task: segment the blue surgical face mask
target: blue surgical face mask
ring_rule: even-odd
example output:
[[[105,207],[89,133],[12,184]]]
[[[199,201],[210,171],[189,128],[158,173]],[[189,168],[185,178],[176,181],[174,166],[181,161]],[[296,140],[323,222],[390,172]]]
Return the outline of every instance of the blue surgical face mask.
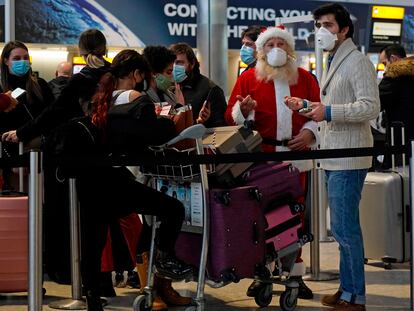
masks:
[[[185,70],[185,66],[176,64],[174,64],[173,69],[173,73],[172,71],[174,81],[178,83],[180,83],[184,81],[187,77],[186,71]]]
[[[254,58],[254,54],[255,50],[252,48],[245,45],[243,45],[240,50],[240,55],[242,62],[248,65],[249,65],[255,62],[256,60],[255,56]]]
[[[18,76],[24,76],[30,69],[30,62],[27,60],[15,60],[11,62],[13,63],[12,64],[10,68],[10,72],[15,75]]]

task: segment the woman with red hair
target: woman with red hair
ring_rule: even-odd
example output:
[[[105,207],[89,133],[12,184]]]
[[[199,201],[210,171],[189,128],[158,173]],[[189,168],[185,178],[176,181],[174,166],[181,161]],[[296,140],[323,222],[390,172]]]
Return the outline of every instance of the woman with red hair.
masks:
[[[138,182],[126,167],[90,168],[87,172],[81,172],[77,178],[78,191],[81,208],[83,229],[82,233],[83,275],[84,284],[96,302],[91,310],[98,311],[103,310],[98,301],[97,289],[101,263],[101,256],[106,240],[108,223],[134,212],[147,215],[156,215],[161,223],[158,232],[157,255],[155,264],[159,274],[175,279],[184,279],[192,273],[192,268],[175,257],[175,243],[181,228],[184,217],[184,208],[181,202]],[[123,50],[114,59],[109,72],[103,75],[99,83],[99,87],[92,100],[92,112],[90,120],[85,123],[94,137],[94,142],[101,142],[104,148],[109,147],[112,152],[142,149],[148,144],[154,141],[155,133],[159,133],[156,143],[161,143],[164,135],[164,142],[170,138],[165,133],[161,133],[166,122],[157,118],[154,105],[151,100],[141,93],[151,77],[148,65],[144,57],[134,50]],[[116,119],[110,117],[110,110],[125,107],[135,104],[136,113],[127,118]],[[160,310],[168,308],[158,297],[152,306],[152,310]],[[118,136],[119,132],[123,132],[124,140]],[[154,133],[148,136],[149,131]],[[97,147],[92,145],[91,150]]]

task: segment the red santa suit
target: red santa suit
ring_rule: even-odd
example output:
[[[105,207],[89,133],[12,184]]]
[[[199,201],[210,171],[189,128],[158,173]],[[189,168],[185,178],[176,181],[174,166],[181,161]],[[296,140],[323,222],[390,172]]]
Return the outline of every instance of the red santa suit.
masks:
[[[302,68],[298,68],[298,77],[295,84],[289,85],[287,79],[283,79],[263,80],[257,79],[257,73],[260,63],[265,60],[259,59],[257,64],[255,70],[249,70],[240,75],[232,92],[225,115],[226,122],[230,125],[239,124],[243,124],[247,120],[253,120],[255,129],[260,133],[262,137],[280,141],[290,140],[300,133],[302,129],[310,129],[314,134],[317,139],[317,123],[309,119],[295,111],[290,110],[284,103],[284,97],[287,96],[297,97],[308,100],[318,102],[320,101],[319,92],[319,87],[316,78]],[[263,52],[263,48],[266,42],[273,37],[284,39],[289,46],[294,50],[294,38],[289,32],[282,28],[274,27],[269,27],[266,31],[260,34],[256,42],[256,47],[259,52]],[[244,98],[249,95],[257,102],[255,109],[254,108],[245,119],[240,109],[240,103],[236,97],[238,94]],[[301,258],[301,252],[299,252],[294,266],[290,274],[292,276],[299,276],[305,274],[306,267]],[[312,168],[312,160],[306,160],[304,161],[294,161],[293,165],[299,168],[300,171],[305,171]],[[267,145],[263,144],[263,150],[268,152],[290,150],[285,146],[281,146]],[[301,178],[302,185],[305,190],[306,174],[302,173]],[[302,224],[304,219],[302,212]]]
[[[319,96],[319,88],[315,77],[302,68],[298,68],[298,79],[295,85],[288,85],[287,81],[280,80],[262,81],[257,81],[255,70],[249,70],[240,75],[233,89],[230,97],[225,115],[226,122],[231,125],[238,124],[242,124],[246,120],[254,120],[255,129],[260,133],[263,138],[268,138],[280,141],[292,139],[296,135],[303,129],[307,128],[313,132],[317,138],[317,124],[295,111],[290,110],[284,103],[284,97],[287,96],[297,97],[314,101],[320,101]],[[239,102],[236,98],[237,94],[245,97],[249,94],[257,103],[255,110],[251,111],[248,117],[245,119],[241,112]],[[263,144],[263,150],[268,152],[289,150],[288,147],[267,145]],[[312,165],[308,161],[300,163],[293,163],[302,171],[309,170]]]

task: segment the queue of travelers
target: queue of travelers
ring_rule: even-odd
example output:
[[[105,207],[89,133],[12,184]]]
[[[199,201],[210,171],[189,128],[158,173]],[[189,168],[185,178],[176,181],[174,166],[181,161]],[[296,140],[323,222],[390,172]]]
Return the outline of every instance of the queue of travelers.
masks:
[[[248,67],[238,78],[227,103],[222,88],[200,73],[200,65],[192,48],[187,43],[178,43],[171,46],[147,46],[142,53],[128,48],[119,52],[110,64],[104,59],[107,48],[105,35],[97,29],[86,30],[79,37],[79,52],[87,64],[79,73],[72,75],[70,63],[63,62],[58,65],[55,79],[48,84],[32,73],[28,49],[23,42],[13,41],[6,44],[1,55],[0,133],[11,155],[17,152],[16,142],[28,143],[39,136],[45,153],[45,164],[57,152],[53,144],[60,140],[66,155],[100,152],[114,153],[144,151],[149,146],[163,143],[174,137],[174,121],[160,116],[160,108],[167,103],[173,109],[191,107],[194,122],[210,127],[249,124],[266,140],[262,146],[263,151],[309,150],[319,145],[323,149],[369,147],[374,145],[369,122],[378,116],[381,108],[386,113],[388,121],[402,121],[406,124],[409,139],[414,138],[413,129],[408,119],[412,110],[409,86],[414,84],[414,60],[406,56],[402,47],[393,45],[380,51],[380,58],[387,69],[378,89],[375,71],[370,60],[359,51],[353,40],[353,25],[348,11],[341,4],[323,4],[313,12],[316,28],[316,39],[327,54],[326,64],[320,84],[311,73],[296,64],[295,39],[283,26],[273,27],[250,26],[242,34],[241,59]],[[160,221],[155,265],[158,273],[155,279],[156,293],[151,310],[166,310],[171,305],[191,305],[191,298],[182,296],[172,287],[171,280],[184,280],[194,273],[193,268],[175,256],[175,246],[184,218],[184,206],[180,201],[137,181],[135,176],[125,166],[75,171],[81,213],[82,281],[89,311],[102,311],[101,261],[108,234],[108,226],[118,224],[118,220],[131,214],[156,215]],[[340,285],[336,293],[322,297],[322,303],[338,311],[364,311],[366,302],[364,270],[364,252],[358,212],[363,182],[373,159],[369,157],[320,160],[326,175],[332,233],[340,246]],[[69,223],[68,182],[58,165],[45,165],[44,190],[45,271],[53,281],[69,284]],[[141,289],[146,285],[147,277],[151,228],[144,218],[135,256]],[[307,269],[299,253],[291,277],[298,281],[300,299],[313,299],[313,291],[302,281]],[[312,168],[312,161],[294,161],[293,165],[301,171],[301,183],[306,193],[306,172]],[[14,172],[3,170],[4,188],[12,188],[15,183]],[[255,297],[264,285],[256,279],[247,290],[247,296]],[[17,88],[25,89],[26,93],[16,99],[10,93]],[[308,108],[304,113],[298,110]]]

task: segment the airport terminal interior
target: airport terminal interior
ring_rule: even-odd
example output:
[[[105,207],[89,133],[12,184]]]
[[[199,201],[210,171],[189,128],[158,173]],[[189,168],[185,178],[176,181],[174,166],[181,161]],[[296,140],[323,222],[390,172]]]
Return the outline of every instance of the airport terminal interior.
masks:
[[[295,40],[296,63],[319,79],[322,68],[322,51],[315,48],[315,30],[312,11],[321,4],[338,1],[349,10],[355,27],[354,41],[359,51],[367,56],[375,69],[378,84],[383,77],[386,67],[380,57],[380,51],[387,45],[398,44],[405,48],[408,57],[414,56],[414,0],[349,0],[345,1],[307,0],[172,0],[168,1],[134,0],[8,0],[0,2],[0,28],[0,52],[8,41],[17,40],[24,42],[29,50],[31,68],[35,75],[49,81],[56,77],[56,67],[63,62],[69,62],[71,75],[79,73],[87,64],[78,47],[78,36],[87,29],[96,28],[107,37],[106,61],[111,62],[120,51],[128,48],[143,53],[145,46],[160,45],[167,47],[183,41],[193,48],[200,62],[201,72],[217,83],[222,88],[227,102],[237,80],[248,66],[240,58],[241,34],[249,25],[272,26],[286,23],[287,30]],[[312,189],[308,187],[307,210],[317,202],[318,213],[306,212],[306,223],[318,240],[301,244],[302,256],[306,269],[303,279],[313,293],[313,299],[297,299],[293,305],[281,307],[280,299],[285,289],[285,285],[273,285],[272,294],[273,298],[262,306],[245,293],[253,279],[244,278],[223,286],[210,286],[208,281],[205,285],[205,306],[201,307],[194,301],[198,289],[197,279],[173,282],[173,286],[181,295],[193,297],[192,304],[185,306],[169,306],[168,310],[204,311],[263,310],[306,311],[331,310],[321,304],[322,297],[335,293],[340,286],[339,275],[340,249],[332,234],[326,192],[317,189],[318,200],[312,202]],[[392,206],[394,216],[377,215],[382,211],[368,208],[367,199],[388,200],[387,195],[375,197],[367,188],[375,182],[365,182],[360,214],[363,234],[370,237],[368,248],[376,251],[366,253],[365,268],[366,290],[366,311],[412,311],[414,302],[413,273],[411,259],[413,240],[410,234],[412,216],[410,197],[413,186],[409,182],[409,162],[403,169],[398,161],[402,184],[399,194],[403,207]],[[72,286],[59,284],[50,279],[47,273],[42,273],[44,295],[30,295],[26,292],[9,292],[5,280],[14,270],[13,262],[21,259],[3,258],[8,250],[1,248],[3,228],[0,224],[0,311],[35,311],[59,309],[59,301],[72,299],[75,294]],[[140,311],[151,310],[133,306],[140,289],[124,286],[115,288],[116,297],[102,297],[104,310],[123,311],[129,310]],[[202,189],[187,182],[183,195],[174,191],[175,198],[191,197],[190,212],[193,218],[195,207],[202,210],[203,201],[197,205],[194,193]],[[397,258],[376,252],[385,235],[388,242],[393,239],[390,247],[402,252]],[[389,225],[393,220],[399,223],[398,235],[381,229],[378,238],[370,228]],[[190,219],[183,227],[199,233],[201,225]],[[24,259],[30,263],[29,269],[39,269],[33,263],[42,265],[41,255],[34,262],[33,257]],[[65,308],[75,310],[86,310],[85,296],[77,308]],[[0,219],[2,215],[2,190],[0,181]],[[163,186],[153,183],[154,187],[161,191]],[[30,225],[41,227],[41,220]],[[6,229],[8,222],[0,221]],[[24,192],[30,191],[26,184]],[[13,242],[6,247],[13,248]],[[112,276],[115,283],[115,271]]]

